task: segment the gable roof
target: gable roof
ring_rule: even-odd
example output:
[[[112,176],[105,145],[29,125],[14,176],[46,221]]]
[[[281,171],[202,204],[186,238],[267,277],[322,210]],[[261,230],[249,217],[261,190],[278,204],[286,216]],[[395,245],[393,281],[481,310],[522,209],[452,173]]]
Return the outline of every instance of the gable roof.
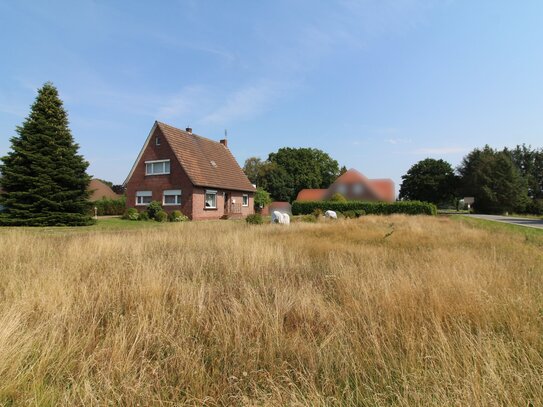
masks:
[[[301,190],[300,190],[296,198],[296,200],[301,201],[314,201],[323,200],[328,190],[326,189],[303,189]]]
[[[195,186],[209,187],[253,192],[255,189],[227,147],[223,144],[174,127],[157,121],[154,125],[137,160],[125,183],[127,183],[155,131],[159,131],[167,142],[188,177]]]
[[[92,179],[89,184],[87,189],[90,193],[89,200],[92,201],[96,201],[103,198],[117,199],[121,197],[121,196],[117,194],[105,183],[98,179]]]
[[[369,179],[370,182],[374,190],[379,193],[383,200],[391,202],[395,200],[395,193],[394,182],[390,179]]]

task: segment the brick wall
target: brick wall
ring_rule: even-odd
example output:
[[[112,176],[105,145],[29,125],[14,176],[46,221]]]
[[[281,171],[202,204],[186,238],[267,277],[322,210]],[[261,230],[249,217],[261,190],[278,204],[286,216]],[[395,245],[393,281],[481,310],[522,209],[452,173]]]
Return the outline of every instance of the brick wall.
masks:
[[[126,187],[127,207],[134,207],[141,211],[145,210],[146,206],[136,206],[136,191],[152,191],[152,199],[163,203],[163,190],[181,189],[182,193],[181,200],[181,205],[163,206],[168,213],[174,210],[179,210],[188,217],[192,219],[192,205],[193,187],[191,182],[179,163],[176,157],[165,139],[157,127],[148,144]],[[145,175],[145,161],[160,160],[163,159],[170,159],[170,174],[164,175]],[[157,136],[160,136],[160,144],[158,147],[155,142]]]
[[[157,127],[151,138],[126,187],[127,207],[134,207],[141,211],[145,210],[146,206],[136,206],[136,191],[152,191],[152,200],[158,201],[163,204],[163,190],[181,189],[182,193],[181,200],[181,205],[173,205],[163,206],[167,213],[178,209],[192,220],[220,219],[224,214],[224,192],[230,193],[232,199],[241,204],[244,192],[223,190],[215,188],[209,188],[217,191],[217,209],[205,209],[205,189],[200,187],[194,187],[181,166],[165,138]],[[170,159],[170,174],[164,175],[145,175],[145,161],[161,160]],[[249,192],[249,205],[241,208],[243,217],[254,213],[254,193]],[[156,146],[156,136],[160,137],[160,145]]]

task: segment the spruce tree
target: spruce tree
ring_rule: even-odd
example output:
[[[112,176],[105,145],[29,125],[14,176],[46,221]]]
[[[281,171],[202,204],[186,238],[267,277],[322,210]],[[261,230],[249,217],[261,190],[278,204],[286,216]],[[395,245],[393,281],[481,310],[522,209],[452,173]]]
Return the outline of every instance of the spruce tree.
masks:
[[[87,187],[91,178],[86,172],[88,164],[78,152],[79,147],[74,141],[69,128],[68,117],[57,90],[52,83],[46,83],[38,92],[37,97],[26,120],[16,130],[18,135],[11,138],[11,151],[2,159],[0,185],[3,189],[0,199],[0,204],[4,205],[4,210],[0,215],[0,225],[11,226],[36,226],[87,225],[93,222],[89,214],[89,207]]]

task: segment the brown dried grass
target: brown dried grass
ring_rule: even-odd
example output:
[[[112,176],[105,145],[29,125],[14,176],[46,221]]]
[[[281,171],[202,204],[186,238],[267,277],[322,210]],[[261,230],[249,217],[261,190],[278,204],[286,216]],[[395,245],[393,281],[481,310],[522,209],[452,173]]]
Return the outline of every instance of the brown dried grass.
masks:
[[[4,230],[0,236],[0,404],[29,405],[333,405],[543,405],[543,250],[518,235],[485,231],[443,218],[393,216],[367,217],[356,220],[311,224],[249,226],[242,223],[218,222],[177,224],[155,229],[51,235],[29,230]]]

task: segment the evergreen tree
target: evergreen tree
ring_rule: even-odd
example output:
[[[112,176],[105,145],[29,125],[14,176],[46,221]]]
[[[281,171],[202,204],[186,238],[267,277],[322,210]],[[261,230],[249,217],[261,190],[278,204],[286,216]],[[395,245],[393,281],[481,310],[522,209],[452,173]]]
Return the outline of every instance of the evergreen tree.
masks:
[[[37,97],[26,120],[16,130],[18,135],[11,138],[11,151],[1,159],[0,171],[2,175],[0,185],[4,191],[0,198],[0,202],[4,207],[4,212],[0,214],[0,225],[25,226],[87,225],[93,222],[88,213],[89,208],[87,187],[91,178],[86,172],[88,164],[78,152],[79,147],[74,141],[68,126],[68,118],[57,90],[51,83],[46,83],[38,92]]]
[[[527,193],[528,189],[525,181],[521,176],[519,170],[512,161],[508,153],[494,150],[487,145],[482,150],[476,149],[469,153],[463,160],[458,170],[462,178],[462,190],[465,196],[475,196],[474,206],[477,212],[482,213],[522,212],[529,201]]]

